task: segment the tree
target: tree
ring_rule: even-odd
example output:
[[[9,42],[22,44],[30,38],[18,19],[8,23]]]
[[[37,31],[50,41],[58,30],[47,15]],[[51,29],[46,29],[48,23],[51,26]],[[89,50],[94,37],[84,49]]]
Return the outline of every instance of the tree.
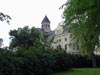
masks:
[[[27,26],[26,26],[22,28],[18,28],[17,30],[11,30],[9,34],[10,34],[12,40],[10,44],[10,48],[29,48],[33,46],[37,47],[41,47],[41,46],[43,43],[43,37],[42,39],[43,36],[41,32],[40,33],[39,29],[35,28],[34,27],[30,28]]]
[[[8,15],[1,12],[0,13],[0,21],[3,21],[1,22],[6,21],[9,25],[10,23],[11,17]],[[0,47],[2,47],[3,43],[3,39],[1,37],[0,39]]]
[[[86,1],[82,0],[69,0],[62,6],[64,9],[64,11],[63,16],[65,20],[64,23],[67,28],[69,31],[69,32],[73,34],[73,38],[75,38],[75,41],[80,44],[80,49],[84,51],[91,57],[93,65],[93,67],[96,67],[96,61],[94,52],[95,50],[95,46],[98,46],[100,43],[99,44],[100,28],[100,1],[98,0],[84,0]],[[65,5],[65,9],[64,7]]]
[[[0,13],[0,21],[3,21],[1,22],[5,21],[9,24],[10,24],[9,21],[10,23],[11,17],[10,16],[1,12]]]
[[[51,45],[53,41],[55,36],[53,35],[51,36],[47,34],[43,33],[42,33],[44,37],[43,38],[43,44],[45,48],[45,49],[50,50],[52,49],[52,45]]]
[[[1,37],[0,39],[0,47],[2,47],[3,43],[3,39]]]

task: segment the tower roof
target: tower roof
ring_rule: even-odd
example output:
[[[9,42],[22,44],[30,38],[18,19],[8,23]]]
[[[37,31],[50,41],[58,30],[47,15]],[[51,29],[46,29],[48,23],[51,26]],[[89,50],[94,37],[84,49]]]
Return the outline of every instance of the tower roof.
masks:
[[[50,22],[47,16],[45,16],[41,23],[47,22],[50,23]]]

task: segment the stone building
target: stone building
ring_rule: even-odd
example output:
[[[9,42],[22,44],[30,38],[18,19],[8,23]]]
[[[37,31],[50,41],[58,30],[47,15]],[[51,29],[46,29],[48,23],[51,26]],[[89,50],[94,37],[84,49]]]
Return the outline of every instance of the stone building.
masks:
[[[58,48],[59,47],[65,50],[66,50],[67,53],[76,53],[79,48],[79,46],[77,45],[75,45],[74,40],[71,39],[70,34],[71,33],[68,33],[66,29],[65,30],[63,25],[58,25],[58,26],[55,30],[54,35],[54,39],[51,45],[52,45],[53,48]]]
[[[77,51],[79,48],[79,46],[75,46],[77,45],[73,44],[73,41],[70,36],[70,32],[69,34],[66,29],[65,30],[63,25],[58,25],[58,27],[53,31],[51,30],[50,25],[50,21],[47,16],[45,16],[41,23],[42,24],[41,27],[42,32],[43,32],[49,35],[50,38],[54,37],[54,38],[51,44],[51,47],[54,48],[54,49],[59,47],[65,50],[67,51],[65,52],[72,53],[78,52]]]
[[[41,23],[41,26],[40,31],[48,35],[49,35],[49,39],[51,39],[53,36],[52,44],[51,42],[51,47],[55,49],[58,48],[58,47],[63,49],[66,50],[67,53],[73,53],[71,54],[75,53],[78,53],[79,49],[79,45],[75,44],[74,40],[71,38],[71,33],[67,33],[69,32],[65,29],[67,28],[64,28],[64,25],[58,25],[56,29],[55,30],[51,30],[50,25],[50,21],[47,16],[45,16]],[[96,50],[94,52],[95,54],[100,55],[100,48],[96,47]]]

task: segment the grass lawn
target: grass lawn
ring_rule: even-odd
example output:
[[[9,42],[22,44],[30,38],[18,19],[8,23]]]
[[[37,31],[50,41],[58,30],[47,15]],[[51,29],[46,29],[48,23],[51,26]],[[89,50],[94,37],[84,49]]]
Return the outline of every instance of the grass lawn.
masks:
[[[51,75],[100,75],[100,68],[76,68],[74,69],[70,70],[72,71],[63,72],[55,73]]]

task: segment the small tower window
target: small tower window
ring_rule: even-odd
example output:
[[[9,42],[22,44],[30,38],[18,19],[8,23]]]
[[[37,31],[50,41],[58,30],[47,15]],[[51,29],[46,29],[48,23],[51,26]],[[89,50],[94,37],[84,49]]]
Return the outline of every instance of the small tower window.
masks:
[[[47,25],[46,23],[46,27],[47,29]]]

